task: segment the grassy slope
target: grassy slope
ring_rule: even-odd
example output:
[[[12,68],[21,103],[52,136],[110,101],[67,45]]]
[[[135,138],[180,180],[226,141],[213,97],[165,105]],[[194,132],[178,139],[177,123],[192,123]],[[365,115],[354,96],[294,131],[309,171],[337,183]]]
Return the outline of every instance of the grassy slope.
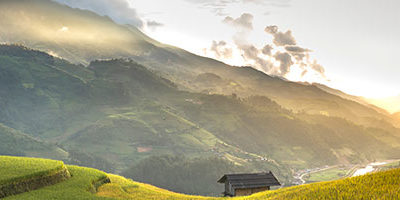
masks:
[[[260,193],[247,197],[228,198],[228,199],[247,200],[262,200],[295,199],[330,199],[334,200],[339,199],[400,199],[400,189],[398,186],[400,183],[400,169],[396,169],[388,171],[375,173],[362,176],[335,181],[317,183],[291,187],[270,191]],[[189,196],[170,192],[150,185],[135,182],[118,176],[110,175],[112,182],[111,184],[107,184],[100,187],[98,195],[108,197],[125,199],[146,200],[158,199],[162,200],[173,199],[191,200],[200,199],[225,199],[223,198],[209,198],[193,196]]]
[[[118,176],[104,173],[100,171],[93,169],[74,166],[67,166],[73,178],[60,183],[30,192],[9,197],[4,199],[25,199],[29,200],[44,199],[112,199],[159,200],[196,200],[207,199],[211,200],[222,199],[252,200],[279,199],[400,199],[400,189],[398,186],[400,183],[400,169],[395,169],[387,171],[369,174],[362,176],[327,182],[316,183],[286,188],[270,191],[258,193],[248,197],[224,198],[193,196],[175,193],[146,184],[140,183]],[[106,178],[107,176],[111,179],[111,183],[99,186],[97,195],[93,195],[94,188],[93,183],[99,180]],[[37,159],[34,161],[44,162],[42,166],[48,166],[48,160],[41,160]],[[1,159],[20,159],[26,162],[27,158],[7,158]],[[9,169],[15,166],[11,165],[4,169]]]
[[[348,178],[342,180],[327,182],[316,183],[293,187],[283,189],[254,195],[252,199],[325,199],[400,199],[400,189],[398,186],[400,183],[399,173],[400,175],[400,169],[396,169],[388,171],[369,174],[363,176]]]
[[[105,199],[109,199],[111,198],[99,197],[94,195],[91,191],[95,191],[93,184],[98,181],[102,179],[106,178],[106,173],[93,169],[86,168],[82,167],[72,166],[67,166],[68,169],[72,176],[71,178],[67,180],[57,184],[36,190],[30,192],[4,198],[8,200],[15,199],[33,200],[52,199],[57,199],[61,200],[66,199],[75,199],[90,200]]]
[[[74,166],[66,166],[72,176],[71,178],[56,184],[28,192],[8,197],[4,199],[22,199],[26,200],[33,199],[106,199],[108,198],[97,197],[92,194],[96,190],[95,186],[98,181],[105,179],[108,176],[103,172],[93,169]],[[65,168],[66,167],[62,161],[44,159],[20,157],[0,156],[0,186],[16,183],[30,179],[40,179],[40,177],[48,176]]]
[[[64,165],[62,161],[49,160],[45,159],[29,158],[25,158],[5,156],[0,156],[0,185],[21,181],[40,176],[44,176],[64,168]]]

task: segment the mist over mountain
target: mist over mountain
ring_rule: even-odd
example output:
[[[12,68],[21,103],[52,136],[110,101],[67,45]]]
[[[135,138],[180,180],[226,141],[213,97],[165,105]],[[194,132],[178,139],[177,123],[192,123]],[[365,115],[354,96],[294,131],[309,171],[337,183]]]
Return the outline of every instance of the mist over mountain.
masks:
[[[363,100],[322,85],[297,83],[270,76],[251,67],[230,66],[212,59],[198,56],[178,48],[160,43],[148,37],[134,26],[116,24],[109,18],[84,10],[76,9],[47,0],[0,0],[0,27],[9,27],[0,31],[0,85],[0,130],[10,136],[0,141],[0,145],[9,145],[11,140],[17,140],[16,144],[27,147],[14,150],[0,148],[0,154],[34,156],[60,159],[70,163],[93,167],[115,173],[129,174],[133,177],[139,177],[136,166],[144,168],[147,162],[154,163],[154,170],[167,177],[168,171],[154,162],[165,163],[170,155],[185,155],[177,160],[188,165],[188,171],[196,169],[195,158],[201,158],[202,165],[212,164],[216,159],[228,172],[240,169],[249,171],[272,170],[284,184],[293,184],[293,171],[326,165],[357,164],[382,159],[396,158],[400,152],[400,118],[370,104]],[[163,182],[158,184],[172,190],[180,192],[194,192],[193,188],[174,187]],[[216,190],[205,188],[197,189],[198,194],[216,194]],[[155,184],[160,180],[153,177],[141,177],[141,180]],[[202,185],[207,185],[210,179],[203,179]],[[214,174],[220,173],[216,168],[210,168]]]

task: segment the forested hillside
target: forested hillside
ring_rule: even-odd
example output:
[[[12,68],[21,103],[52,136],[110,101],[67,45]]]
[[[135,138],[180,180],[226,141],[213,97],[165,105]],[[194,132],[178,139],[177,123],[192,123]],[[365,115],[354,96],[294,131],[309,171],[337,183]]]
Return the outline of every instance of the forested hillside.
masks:
[[[0,154],[29,155],[62,159],[66,162],[89,166],[116,173],[131,173],[133,178],[138,174],[129,167],[145,166],[146,160],[153,156],[184,154],[178,163],[186,163],[191,170],[197,171],[192,159],[199,158],[204,165],[214,163],[213,159],[218,158],[225,171],[233,171],[237,168],[248,171],[258,171],[262,169],[272,169],[283,183],[290,184],[293,170],[330,164],[360,163],[378,159],[394,158],[398,155],[400,140],[397,129],[392,127],[385,129],[364,127],[342,118],[319,115],[311,115],[305,112],[298,113],[284,108],[274,101],[263,95],[246,97],[188,92],[178,89],[177,85],[159,74],[131,60],[125,59],[117,59],[94,61],[87,67],[73,64],[45,53],[14,45],[0,45],[0,76],[1,98],[0,123],[19,131],[27,135],[24,143],[42,144],[58,152],[69,152],[58,154],[51,154],[33,149],[26,149],[36,154],[25,153],[4,148]],[[165,185],[154,177],[150,176],[142,179],[175,191],[191,193],[194,189],[175,187]],[[161,165],[154,165],[153,170],[159,172],[157,176],[168,176],[169,170]],[[210,190],[205,187],[198,190],[198,194],[215,194],[215,190]],[[210,178],[201,179],[203,185],[216,183]],[[210,168],[210,174],[218,174],[223,172],[218,168]]]
[[[395,126],[400,127],[399,123],[388,114],[368,105],[363,105],[353,99],[343,98],[347,95],[331,94],[332,89],[321,89],[320,86],[290,82],[277,77],[273,77],[249,67],[239,67],[229,66],[215,60],[198,56],[178,48],[160,43],[148,37],[137,28],[132,26],[115,24],[110,18],[98,15],[90,11],[75,9],[47,0],[30,1],[26,0],[0,1],[0,25],[9,28],[0,30],[0,42],[23,44],[28,47],[41,50],[66,59],[73,63],[88,65],[93,61],[99,59],[128,58],[149,68],[166,78],[174,82],[179,88],[187,91],[227,95],[234,93],[240,97],[246,97],[254,95],[259,95],[268,97],[287,109],[297,112],[305,112],[309,114],[321,114],[343,118],[359,125],[389,130]],[[60,31],[64,26],[68,31]]]

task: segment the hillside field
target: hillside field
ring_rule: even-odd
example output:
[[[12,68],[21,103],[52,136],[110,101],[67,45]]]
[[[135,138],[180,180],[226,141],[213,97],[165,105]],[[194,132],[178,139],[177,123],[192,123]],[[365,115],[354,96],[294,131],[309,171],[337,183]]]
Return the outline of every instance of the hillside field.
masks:
[[[24,158],[18,157],[0,156],[1,163],[0,170],[1,177],[0,175],[0,186],[12,182],[16,182],[34,177],[48,174],[54,171],[61,170],[64,166],[63,162],[59,161],[50,160],[44,159],[40,159]]]
[[[400,169],[395,169],[334,181],[309,184],[258,193],[250,196],[230,198],[194,196],[175,193],[146,184],[136,182],[117,175],[107,174],[95,169],[68,165],[67,167],[72,177],[59,183],[46,187],[17,195],[7,197],[6,200],[17,199],[25,199],[29,200],[44,199],[110,199],[161,200],[222,200],[226,199],[239,200],[258,200],[298,199],[386,199],[400,199]],[[36,177],[38,172],[51,170],[55,167],[63,166],[63,162],[40,159],[10,157],[0,156],[0,168],[2,184],[12,181],[19,181],[14,177]],[[14,165],[9,163],[11,160],[16,161]]]

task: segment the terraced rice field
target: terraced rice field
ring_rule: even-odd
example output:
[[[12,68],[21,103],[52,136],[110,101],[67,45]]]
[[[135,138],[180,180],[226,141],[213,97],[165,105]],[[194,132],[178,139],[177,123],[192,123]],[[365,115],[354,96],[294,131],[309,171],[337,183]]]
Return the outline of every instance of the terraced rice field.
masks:
[[[288,199],[301,200],[305,199],[309,200],[316,199],[334,200],[339,199],[400,199],[400,169],[395,169],[334,181],[316,183],[303,185],[258,193],[250,196],[230,198],[194,196],[176,193],[155,187],[151,185],[136,182],[117,175],[107,174],[98,170],[94,169],[75,166],[64,166],[62,162],[40,159],[22,158],[8,157],[0,156],[0,180],[3,185],[38,177],[51,173],[56,169],[67,168],[72,177],[55,184],[38,189],[11,196],[6,197],[5,200],[41,200],[45,199],[68,200],[72,199],[95,200],[118,200],[208,200],[281,200]]]

